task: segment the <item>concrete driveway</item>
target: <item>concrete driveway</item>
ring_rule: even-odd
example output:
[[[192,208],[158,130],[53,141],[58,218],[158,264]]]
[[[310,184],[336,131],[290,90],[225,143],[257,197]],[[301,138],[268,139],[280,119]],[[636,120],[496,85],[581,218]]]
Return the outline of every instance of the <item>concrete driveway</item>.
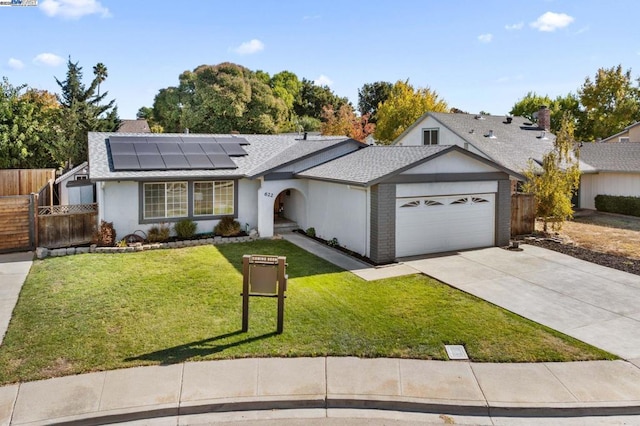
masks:
[[[416,260],[405,261],[404,264],[457,288],[493,303],[518,314],[615,354],[640,366],[640,276],[604,267],[552,251],[524,244],[521,252],[492,248],[457,253],[453,255]]]

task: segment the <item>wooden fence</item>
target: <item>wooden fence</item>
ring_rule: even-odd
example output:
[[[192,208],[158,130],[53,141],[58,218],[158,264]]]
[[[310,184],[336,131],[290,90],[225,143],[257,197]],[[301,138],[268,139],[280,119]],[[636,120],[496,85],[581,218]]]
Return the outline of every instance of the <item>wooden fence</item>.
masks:
[[[531,194],[513,193],[511,200],[511,236],[526,235],[531,234],[535,231],[536,205],[535,197]]]
[[[35,230],[34,210],[35,200],[35,194],[33,195],[9,196],[0,197],[0,252],[21,251],[31,250],[34,248]]]
[[[68,205],[39,207],[37,218],[37,246],[51,249],[86,244],[90,243],[97,228],[97,204],[84,204],[80,205]]]
[[[0,171],[0,196],[13,196],[26,195],[39,192],[43,186],[49,182],[55,180],[55,169],[4,169]]]

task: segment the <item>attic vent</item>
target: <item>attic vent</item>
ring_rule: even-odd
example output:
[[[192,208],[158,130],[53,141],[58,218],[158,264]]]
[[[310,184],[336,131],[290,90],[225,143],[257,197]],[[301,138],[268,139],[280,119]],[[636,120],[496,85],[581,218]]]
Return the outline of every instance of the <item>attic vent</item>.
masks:
[[[481,114],[475,115],[474,119],[475,118],[477,120],[484,120],[484,117]]]
[[[489,130],[489,133],[484,136],[491,139],[496,139],[496,135],[495,137],[493,130]]]
[[[550,139],[546,136],[546,132],[544,131],[542,131],[540,135],[539,137],[538,135],[538,139],[544,140],[548,140]]]
[[[509,116],[506,116],[506,122],[507,124],[511,124],[512,123],[513,117]]]
[[[470,134],[474,134],[475,132],[474,128],[473,130],[472,128],[469,132]]]

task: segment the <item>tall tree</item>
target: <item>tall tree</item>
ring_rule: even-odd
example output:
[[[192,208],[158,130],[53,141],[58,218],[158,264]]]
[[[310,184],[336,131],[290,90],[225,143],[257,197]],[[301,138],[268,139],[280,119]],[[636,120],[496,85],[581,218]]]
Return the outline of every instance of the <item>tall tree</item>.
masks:
[[[95,94],[97,87],[106,75],[96,75],[87,89],[82,80],[82,67],[68,59],[66,79],[62,81],[55,79],[62,92],[57,97],[62,107],[62,115],[61,126],[64,137],[55,144],[55,156],[58,161],[69,167],[76,165],[87,159],[87,139],[89,131],[115,131],[119,124],[119,120],[114,100],[102,104],[108,92],[99,95]]]
[[[368,115],[360,116],[356,116],[353,109],[350,105],[342,105],[338,111],[334,111],[329,105],[325,107],[323,113],[323,121],[321,129],[323,135],[345,135],[351,138],[362,142],[371,134],[375,128],[374,124],[368,122]]]
[[[390,94],[393,86],[392,82],[378,81],[377,82],[364,84],[358,91],[358,109],[362,117],[363,116],[367,115],[371,118],[368,120],[372,123],[377,123],[377,111],[380,104],[386,101]]]
[[[318,86],[312,81],[303,78],[300,91],[294,103],[294,111],[298,117],[308,116],[313,118],[322,119],[323,109],[326,106],[330,106],[335,111],[339,110],[341,106],[349,103],[347,98],[338,96],[327,86]]]
[[[24,85],[16,87],[12,86],[5,77],[0,84],[0,168],[32,168],[55,167],[56,163],[52,157],[51,143],[59,138],[59,117],[60,107],[54,95],[49,92],[31,89]]]
[[[529,168],[524,172],[527,181],[523,187],[523,191],[535,195],[537,206],[536,216],[544,220],[544,232],[548,232],[548,222],[554,230],[560,229],[565,220],[573,216],[573,207],[571,203],[572,196],[579,186],[580,174],[578,159],[578,151],[574,152],[575,143],[574,136],[574,123],[569,114],[565,114],[562,119],[560,129],[554,142],[554,149],[543,156],[541,168],[531,162]]]
[[[576,136],[581,137],[578,128],[582,120],[582,112],[581,112],[578,99],[574,94],[570,93],[565,96],[559,96],[552,100],[548,95],[539,95],[535,92],[528,92],[524,97],[514,104],[510,112],[511,115],[524,117],[534,122],[536,121],[536,114],[541,106],[546,106],[550,109],[551,127],[551,132],[559,132],[563,117],[567,112],[573,117],[576,128]]]
[[[380,105],[377,112],[378,118],[374,135],[379,142],[389,144],[394,140],[423,114],[428,111],[437,112],[447,112],[448,108],[447,103],[439,97],[437,93],[429,88],[420,88],[416,89],[406,81],[399,81],[395,83],[387,100]]]
[[[231,63],[222,63],[217,65],[202,65],[191,71],[186,71],[181,74],[179,87],[162,89],[154,101],[154,118],[166,131],[181,131],[185,128],[201,133],[227,133],[233,131],[248,133],[277,133],[287,122],[287,106],[283,100],[275,96],[272,89],[265,81],[266,72],[257,73],[239,65]]]
[[[102,63],[97,63],[93,68],[93,72],[95,76],[97,83],[97,96],[100,96],[100,87],[101,83],[105,81],[108,76],[108,71],[106,66]]]
[[[584,132],[589,134],[591,140],[610,136],[619,132],[629,125],[640,120],[640,79],[633,81],[631,75],[631,70],[623,71],[622,65],[616,67],[599,69],[593,81],[588,76],[578,92],[579,98],[586,115],[586,122],[588,129]]]

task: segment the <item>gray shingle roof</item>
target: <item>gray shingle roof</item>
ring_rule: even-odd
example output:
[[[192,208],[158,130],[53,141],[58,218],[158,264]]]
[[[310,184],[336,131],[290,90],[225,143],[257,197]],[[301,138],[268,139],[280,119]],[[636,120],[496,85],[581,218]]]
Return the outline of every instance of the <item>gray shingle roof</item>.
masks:
[[[88,139],[90,174],[91,180],[131,180],[164,178],[235,177],[255,176],[260,175],[260,170],[267,171],[307,155],[312,149],[321,150],[348,141],[347,137],[311,137],[307,140],[299,140],[298,134],[278,135],[222,135],[200,134],[179,134],[180,137],[198,138],[205,137],[241,137],[247,140],[250,145],[242,146],[249,155],[241,157],[231,157],[239,168],[223,170],[177,170],[155,171],[123,171],[115,172],[110,169],[106,142],[110,135],[119,136],[139,136],[148,137],[149,133],[112,133],[90,132]],[[176,134],[154,134],[154,137],[172,137]]]
[[[298,177],[302,177],[353,184],[364,185],[374,183],[388,176],[429,158],[452,147],[448,146],[439,146],[371,146],[297,174]]]
[[[549,132],[544,133],[545,139],[541,137],[543,131],[537,125],[530,122],[525,117],[513,117],[511,123],[507,123],[504,116],[481,115],[482,119],[477,119],[475,115],[471,114],[443,113],[430,113],[430,115],[470,144],[499,164],[517,172],[522,172],[527,169],[530,159],[541,162],[543,155],[553,149],[555,135]],[[494,138],[487,137],[490,131],[493,131]]]
[[[633,172],[640,173],[640,143],[635,142],[624,143],[620,142],[612,143],[594,143],[584,143],[580,149],[580,161],[592,167],[596,171],[619,172]]]
[[[122,119],[119,128],[118,126],[117,132],[126,133],[150,133],[151,131],[149,127],[148,122],[144,119]]]

